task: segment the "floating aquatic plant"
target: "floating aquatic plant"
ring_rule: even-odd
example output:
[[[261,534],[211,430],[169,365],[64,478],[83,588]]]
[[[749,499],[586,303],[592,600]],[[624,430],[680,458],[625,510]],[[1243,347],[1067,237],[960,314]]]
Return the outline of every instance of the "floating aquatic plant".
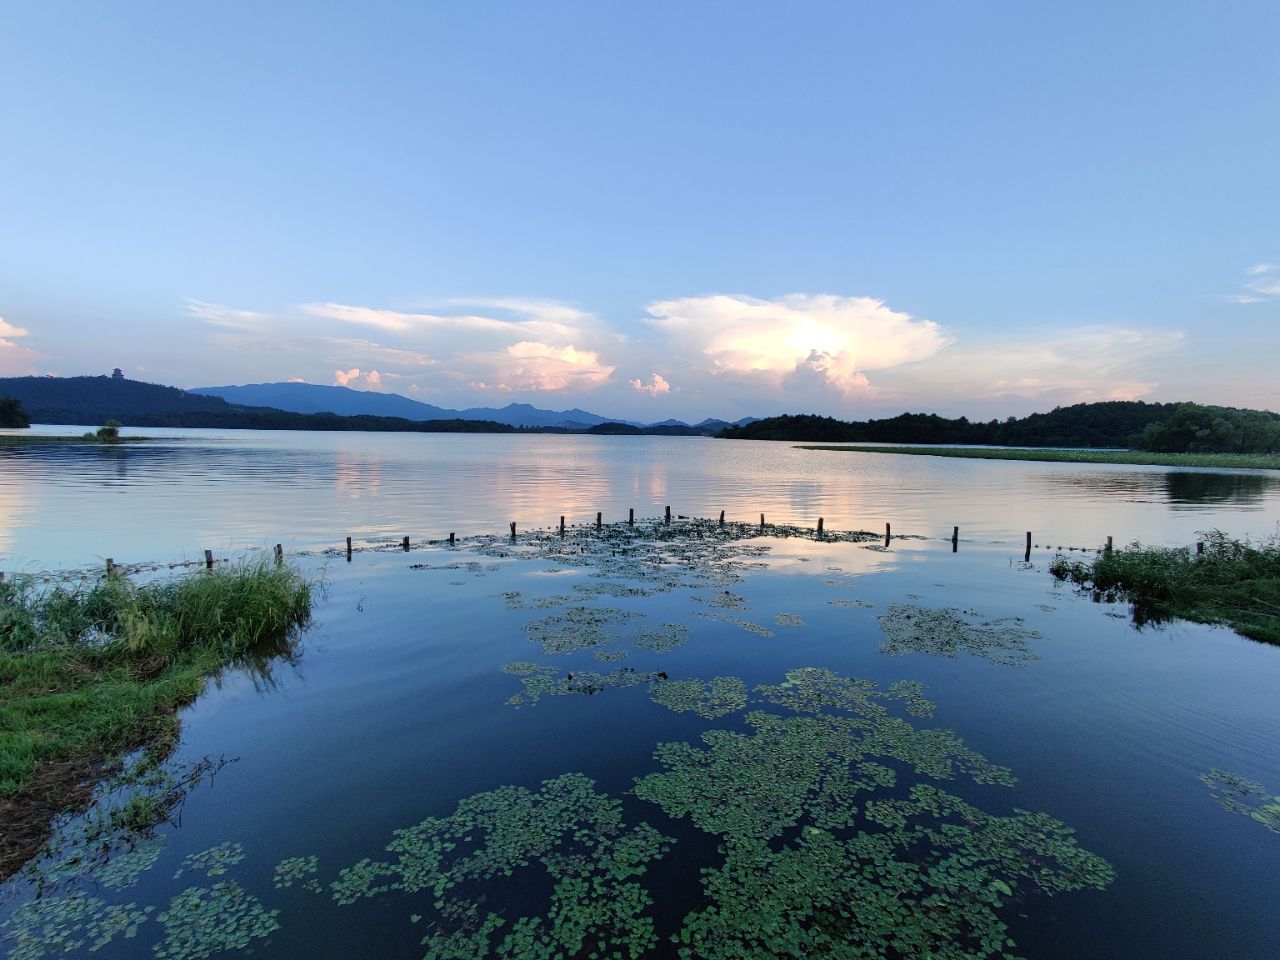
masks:
[[[343,871],[332,887],[335,899],[344,904],[388,891],[429,894],[436,910],[424,942],[427,958],[573,956],[588,948],[597,956],[640,957],[656,943],[648,893],[636,882],[648,863],[664,855],[671,841],[646,824],[624,825],[620,802],[596,791],[594,782],[579,774],[567,774],[544,782],[537,792],[510,785],[466,798],[448,817],[428,819],[395,834],[387,849],[396,860],[365,861]],[[545,915],[511,920],[497,913],[480,913],[474,886],[508,883],[526,887],[538,874],[549,879],[553,887]],[[465,897],[453,892],[465,885]]]
[[[779,626],[802,628],[806,626],[806,622],[797,614],[788,612],[779,612],[775,617],[775,624]]]
[[[752,734],[715,729],[702,735],[703,747],[685,743],[660,744],[655,756],[666,769],[636,781],[635,795],[722,837],[725,863],[704,873],[704,906],[688,915],[676,939],[685,960],[815,956],[940,959],[1007,957],[1013,944],[997,910],[1027,887],[1051,894],[1088,887],[1104,888],[1115,876],[1107,862],[1080,847],[1067,827],[1048,815],[1015,811],[1013,817],[992,816],[928,783],[914,784],[907,799],[876,795],[898,783],[894,765],[911,765],[917,774],[943,780],[962,770],[976,781],[1012,785],[1010,773],[967,748],[951,730],[916,730],[888,710],[896,701],[918,716],[933,710],[918,683],[901,682],[882,692],[871,682],[812,668],[789,671],[783,684],[756,688],[765,701],[800,713],[784,718],[758,710],[746,715]]]
[[[133,938],[141,924],[147,920],[152,908],[140,908],[135,904],[109,905],[101,899],[81,892],[37,898],[22,905],[3,924],[7,938],[13,939],[12,960],[39,960],[76,953],[82,950],[97,951],[121,934],[126,938]]]
[[[638,686],[666,680],[666,672],[640,672],[631,667],[621,667],[607,673],[592,671],[571,671],[562,675],[554,667],[532,665],[533,669],[521,675],[522,692],[508,698],[507,704],[518,707],[536,703],[542,696],[593,695],[608,689]]]
[[[322,892],[318,877],[318,857],[314,855],[285,858],[277,864],[274,871],[273,886],[278,889],[288,888],[296,885],[316,893]]]
[[[699,594],[692,597],[695,601],[714,608],[747,611],[749,608],[745,597],[734,593],[726,589],[710,594]]]
[[[769,638],[774,636],[774,632],[757,623],[722,613],[698,612],[698,616],[705,619],[727,623],[760,637]]]
[[[1200,776],[1200,781],[1210,788],[1215,799],[1226,811],[1248,816],[1273,832],[1280,833],[1280,796],[1274,796],[1258,782],[1221,769],[1215,768]]]
[[[189,887],[172,898],[167,909],[156,918],[165,928],[164,939],[153,948],[157,960],[201,960],[227,950],[248,948],[253,940],[266,937],[280,929],[277,919],[280,910],[267,910],[257,898],[247,893],[233,881],[220,881],[209,888]]]
[[[642,627],[634,636],[632,642],[635,647],[656,652],[667,652],[678,647],[687,641],[688,629],[685,625],[673,624],[664,624],[659,627]]]
[[[245,856],[242,844],[238,842],[223,842],[205,850],[188,855],[183,859],[180,869],[173,874],[175,879],[180,877],[185,873],[203,873],[209,877],[221,876],[227,872],[228,868],[241,862]]]
[[[606,607],[600,608],[574,605],[566,607],[563,613],[552,615],[526,624],[525,629],[531,640],[539,644],[545,654],[560,654],[602,646],[618,640],[616,628],[642,616],[635,612]]]
[[[986,619],[974,611],[964,611],[954,608],[933,608],[916,605],[892,604],[878,618],[887,638],[880,648],[881,652],[890,655],[901,655],[913,652],[954,658],[961,654],[977,656],[1006,666],[1022,666],[1040,658],[1029,647],[1028,640],[1039,639],[1039,634],[1024,627],[1020,618]]]
[[[717,676],[706,682],[696,679],[675,681],[669,680],[653,684],[649,690],[654,701],[675,712],[692,712],[707,719],[714,719],[742,709],[746,706],[748,698],[746,686],[739,678],[728,676]]]

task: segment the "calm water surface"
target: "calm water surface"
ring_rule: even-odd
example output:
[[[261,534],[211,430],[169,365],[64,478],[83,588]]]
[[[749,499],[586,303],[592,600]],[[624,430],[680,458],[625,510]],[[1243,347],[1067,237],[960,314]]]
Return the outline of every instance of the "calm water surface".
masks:
[[[633,578],[614,547],[556,559],[498,542],[300,558],[324,586],[297,662],[277,665],[270,678],[231,672],[186,711],[178,761],[220,756],[234,761],[191,793],[151,869],[122,891],[89,876],[64,889],[154,910],[132,940],[117,936],[91,957],[148,957],[167,929],[157,917],[184,888],[231,880],[278,914],[279,929],[250,942],[255,957],[421,957],[436,913],[431,892],[394,890],[342,907],[327,886],[363,859],[395,861],[385,849],[395,830],[451,814],[462,799],[508,784],[531,789],[566,772],[580,772],[620,803],[626,823],[648,822],[676,843],[643,877],[660,941],[649,954],[669,958],[684,917],[709,905],[699,870],[720,864],[717,839],[632,792],[638,779],[661,770],[654,747],[672,741],[696,744],[707,730],[751,731],[741,709],[713,719],[669,710],[620,670],[674,680],[738,677],[746,689],[782,682],[786,670],[812,666],[876,682],[918,681],[938,708],[915,727],[946,729],[1018,778],[1013,786],[976,783],[962,775],[935,784],[995,816],[1042,810],[1075,829],[1077,843],[1111,863],[1117,877],[1105,888],[1047,896],[1019,885],[999,912],[1023,956],[1042,960],[1271,958],[1280,939],[1280,835],[1219,805],[1199,777],[1219,767],[1280,791],[1280,651],[1218,628],[1181,623],[1134,629],[1124,605],[1097,603],[1051,580],[1044,549],[1022,564],[1021,531],[1043,529],[1065,545],[1092,546],[1104,539],[1186,543],[1202,528],[1268,534],[1280,517],[1280,489],[1272,476],[806,452],[773,444],[642,438],[226,434],[133,447],[0,450],[5,565],[12,568],[191,555],[207,543],[227,549],[285,540],[296,548],[334,547],[343,536],[420,538],[571,520],[658,514],[667,502],[679,513],[805,523],[824,515],[829,528],[869,528],[929,536],[882,545],[771,538],[746,540],[730,567],[704,559],[683,570],[678,586]],[[957,610],[998,638],[1020,630],[1021,647],[958,652],[939,647],[893,652],[878,617],[899,605]],[[551,887],[536,867],[461,891],[509,920],[544,910]],[[577,606],[615,613],[599,640],[554,652],[537,642],[539,626]],[[317,856],[320,892],[273,885],[273,869],[284,857]],[[183,870],[185,858],[224,842],[241,843],[244,858],[213,878]],[[0,920],[31,902],[33,888],[17,881],[0,898]],[[641,630],[684,627],[683,643],[655,650]],[[898,764],[896,795],[927,779]],[[521,678],[500,668],[521,660],[549,672]],[[943,539],[956,523],[965,538],[956,554]],[[565,687],[568,674],[603,681]]]
[[[1266,471],[1184,471],[1150,467],[1003,462],[797,450],[788,444],[688,438],[182,431],[151,428],[152,443],[111,447],[83,445],[0,448],[0,569],[66,568],[112,558],[120,562],[164,561],[279,542],[294,548],[311,548],[365,538],[410,536],[416,540],[505,530],[512,519],[522,528],[591,521],[598,510],[613,521],[634,507],[638,516],[657,516],[668,503],[677,514],[737,518],[812,525],[823,515],[829,528],[882,530],[889,521],[896,532],[947,537],[955,524],[965,539],[1018,541],[1030,529],[1038,543],[1095,547],[1111,534],[1117,542],[1185,543],[1210,526],[1239,535],[1273,533],[1280,518],[1280,476]],[[40,432],[82,433],[84,427],[36,428]]]

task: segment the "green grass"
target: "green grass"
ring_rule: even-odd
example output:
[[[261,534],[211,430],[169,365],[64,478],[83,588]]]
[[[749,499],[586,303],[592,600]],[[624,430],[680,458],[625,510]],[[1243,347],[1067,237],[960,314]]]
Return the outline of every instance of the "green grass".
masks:
[[[308,622],[311,603],[311,586],[292,568],[257,564],[201,573],[170,581],[139,586],[117,573],[95,581],[68,581],[45,587],[23,576],[0,582],[0,811],[22,801],[38,779],[47,804],[50,788],[58,790],[56,770],[100,769],[115,762],[126,751],[175,731],[174,711],[200,694],[206,680],[229,665],[259,665],[278,653],[290,651],[295,628]]]
[[[1076,450],[966,447],[799,445],[800,449],[947,457],[974,459],[1147,465],[1190,467],[1273,469],[1280,470],[1280,454],[1216,454],[1158,453],[1139,451]]]
[[[1206,531],[1203,554],[1189,548],[1144,547],[1137,542],[1124,549],[1101,554],[1090,562],[1070,561],[1060,556],[1051,561],[1050,572],[1059,579],[1069,580],[1093,592],[1096,599],[1126,598],[1133,604],[1136,623],[1179,617],[1197,622],[1226,624],[1247,637],[1280,645],[1280,536],[1255,543],[1233,540],[1220,531]]]

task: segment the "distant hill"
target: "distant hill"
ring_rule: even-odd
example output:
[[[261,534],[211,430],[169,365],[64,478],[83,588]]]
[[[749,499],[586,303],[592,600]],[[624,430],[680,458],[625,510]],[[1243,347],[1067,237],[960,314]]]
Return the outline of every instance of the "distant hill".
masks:
[[[442,418],[427,420],[370,416],[341,416],[330,413],[301,413],[227,403],[223,398],[184,391],[177,388],[114,377],[99,376],[62,378],[48,377],[0,378],[0,395],[16,399],[33,422],[99,425],[112,418],[127,426],[200,427],[244,429],[395,431],[400,432],[515,432],[512,426],[491,421]]]
[[[282,410],[301,413],[327,412],[344,415],[368,415],[402,417],[413,420],[441,419],[488,420],[520,427],[557,427],[581,429],[608,422],[623,422],[578,409],[559,411],[541,409],[525,403],[513,403],[501,408],[472,408],[457,410],[438,407],[396,394],[356,390],[346,387],[290,382],[194,388],[191,393],[220,397],[230,402],[248,406],[267,406]]]

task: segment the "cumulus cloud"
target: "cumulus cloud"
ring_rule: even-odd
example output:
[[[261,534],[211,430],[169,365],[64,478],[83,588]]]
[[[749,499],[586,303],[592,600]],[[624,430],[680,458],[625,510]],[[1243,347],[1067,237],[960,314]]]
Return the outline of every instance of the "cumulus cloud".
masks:
[[[660,395],[669,394],[671,389],[670,383],[663,377],[656,372],[652,374],[652,381],[649,385],[638,379],[632,379],[628,381],[634,390],[655,398]]]
[[[597,352],[579,349],[571,345],[561,347],[533,341],[520,341],[501,351],[462,355],[452,365],[458,373],[468,376],[468,382],[476,389],[504,392],[524,391],[590,391],[604,384],[616,368],[601,361]]]
[[[724,295],[686,298],[654,302],[647,307],[652,324],[673,340],[673,349],[705,358],[708,373],[757,379],[778,388],[789,375],[816,380],[846,395],[868,387],[866,373],[932,357],[950,341],[938,324],[892,310],[881,300],[865,297],[794,294],[770,300]]]
[[[379,392],[382,388],[382,375],[378,370],[363,371],[358,367],[353,367],[348,370],[334,370],[334,385]]]

